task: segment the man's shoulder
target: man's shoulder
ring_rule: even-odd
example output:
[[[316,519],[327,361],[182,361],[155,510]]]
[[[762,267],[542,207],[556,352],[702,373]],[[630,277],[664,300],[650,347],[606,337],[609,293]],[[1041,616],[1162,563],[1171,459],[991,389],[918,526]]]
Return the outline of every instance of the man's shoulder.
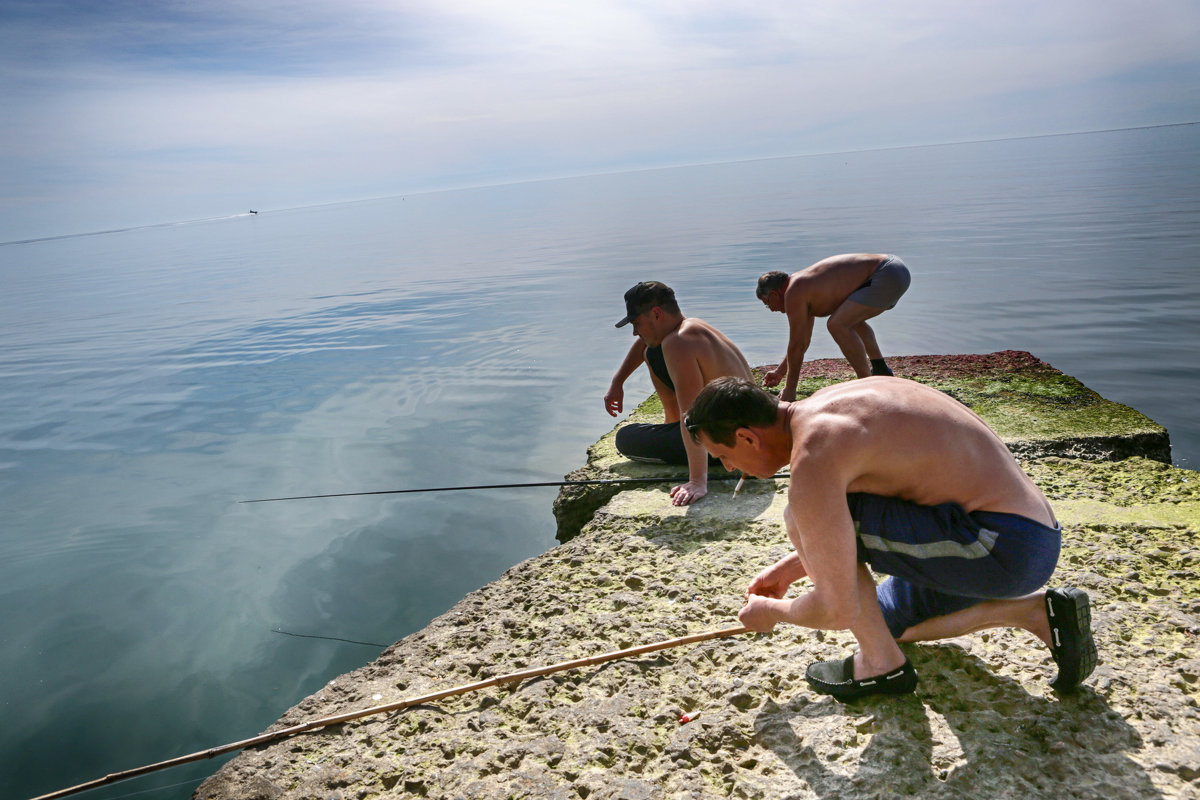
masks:
[[[694,323],[702,321],[689,317],[682,322],[679,327],[667,334],[659,345],[665,357],[669,357],[683,353],[693,347],[699,332]]]
[[[813,290],[821,279],[822,273],[810,271],[818,265],[814,266],[791,276],[785,288],[784,294],[788,301],[792,302],[798,298],[802,298]]]
[[[854,418],[854,414],[846,414],[834,407],[818,406],[793,415],[790,421],[791,435],[790,469],[800,485],[809,484],[829,485],[832,481],[841,491],[864,470],[864,465],[869,459],[871,443],[862,436],[862,427]]]
[[[716,327],[699,318],[688,317],[676,330],[664,337],[662,344],[664,355],[670,358],[688,357],[703,358],[720,346],[724,336]]]
[[[888,389],[902,388],[876,385],[873,380],[861,379],[842,382],[825,387],[806,398],[794,404],[790,419],[793,430],[814,441],[826,441],[860,435],[871,420],[891,413]]]
[[[789,421],[794,443],[805,450],[826,444],[837,439],[840,431],[846,427],[846,416],[838,407],[814,401],[810,398],[794,405]]]
[[[678,341],[694,341],[706,339],[709,334],[714,332],[719,333],[717,328],[704,320],[696,317],[686,317],[678,328],[664,339],[664,344],[669,338]]]

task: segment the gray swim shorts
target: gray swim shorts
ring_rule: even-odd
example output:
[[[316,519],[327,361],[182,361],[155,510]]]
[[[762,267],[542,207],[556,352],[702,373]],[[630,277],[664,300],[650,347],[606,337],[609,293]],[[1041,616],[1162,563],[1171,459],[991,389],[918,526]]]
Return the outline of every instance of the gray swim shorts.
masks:
[[[892,309],[910,286],[910,274],[908,268],[901,259],[893,255],[888,255],[867,281],[850,295],[848,299],[873,308]]]

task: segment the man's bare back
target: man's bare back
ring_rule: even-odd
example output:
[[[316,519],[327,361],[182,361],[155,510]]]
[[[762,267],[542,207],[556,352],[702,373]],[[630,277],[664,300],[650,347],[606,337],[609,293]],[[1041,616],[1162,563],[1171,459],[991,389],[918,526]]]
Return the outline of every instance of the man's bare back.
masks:
[[[878,254],[844,254],[826,258],[791,276],[785,292],[785,308],[788,312],[798,304],[803,304],[812,317],[826,317],[836,311],[849,295],[866,282],[887,256]]]
[[[845,482],[842,492],[866,492],[905,500],[927,506],[956,501],[966,512],[988,511],[1018,514],[1052,527],[1055,523],[1050,506],[995,433],[973,412],[941,392],[918,383],[895,378],[875,377],[828,387],[789,407],[788,421],[793,437],[791,468],[793,475],[818,472],[828,476],[831,470]]]
[[[682,403],[676,417],[689,406],[696,393],[711,380],[724,376],[731,376],[752,379],[751,368],[740,350],[718,329],[698,318],[685,318],[679,327],[662,339],[663,353],[678,395],[680,375],[698,369],[699,382],[694,391],[687,392],[686,402]]]

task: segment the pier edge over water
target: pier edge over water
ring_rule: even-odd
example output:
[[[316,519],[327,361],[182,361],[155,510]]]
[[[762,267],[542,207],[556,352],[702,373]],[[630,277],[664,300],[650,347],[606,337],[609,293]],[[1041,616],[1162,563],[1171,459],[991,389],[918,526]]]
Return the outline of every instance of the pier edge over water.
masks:
[[[1045,648],[1022,631],[994,631],[907,650],[922,679],[915,697],[842,705],[809,692],[802,679],[806,663],[843,654],[853,644],[848,633],[781,628],[769,635],[733,637],[647,657],[546,676],[299,736],[240,755],[198,788],[198,800],[322,797],[875,797],[880,790],[937,796],[1180,798],[1195,790],[1200,759],[1200,474],[1170,466],[1167,432],[1134,410],[1111,402],[1025,352],[895,359],[896,374],[933,383],[973,407],[998,430],[1054,505],[1064,529],[1064,552],[1053,585],[1077,585],[1090,592],[1101,665],[1077,695],[1060,698],[1047,685],[1056,670]],[[729,626],[734,621],[746,580],[789,547],[780,523],[787,481],[750,481],[737,499],[731,482],[715,483],[705,501],[683,509],[671,506],[666,485],[616,492],[566,542],[513,568],[359,670],[343,675],[287,712],[276,728],[524,669]],[[817,361],[806,374],[805,392],[842,378]],[[611,470],[604,441],[589,449],[589,466]]]

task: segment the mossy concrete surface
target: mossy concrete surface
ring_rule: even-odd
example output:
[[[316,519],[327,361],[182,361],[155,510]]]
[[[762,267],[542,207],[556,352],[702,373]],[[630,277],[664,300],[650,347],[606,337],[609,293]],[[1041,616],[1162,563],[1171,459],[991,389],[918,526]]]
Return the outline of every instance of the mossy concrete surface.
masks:
[[[1136,410],[1104,398],[1075,379],[1024,351],[1004,351],[987,354],[892,357],[887,361],[897,376],[925,383],[951,395],[980,415],[1003,439],[1013,453],[1023,459],[1057,456],[1111,460],[1140,456],[1171,463],[1169,437],[1165,429]],[[643,464],[627,460],[615,450],[616,430],[632,422],[662,422],[662,409],[656,395],[652,396],[588,450],[586,465],[566,475],[566,480],[599,480],[635,477],[686,478],[687,468]],[[564,486],[554,503],[560,541],[575,535],[602,504],[624,488],[621,484]],[[844,359],[823,359],[804,363],[797,394],[801,398],[829,385],[855,377]],[[710,474],[725,479],[729,474],[717,466]],[[759,379],[764,368],[755,368]]]
[[[1059,697],[1048,685],[1056,670],[1045,647],[1020,631],[991,631],[935,645],[906,647],[921,679],[915,695],[842,704],[810,692],[802,677],[808,662],[842,656],[853,648],[851,636],[782,626],[770,635],[742,635],[524,681],[303,735],[240,755],[196,791],[198,800],[433,798],[841,798],[1129,798],[1196,798],[1200,777],[1200,475],[1143,458],[1103,464],[1054,457],[1028,466],[1051,499],[1064,526],[1064,552],[1052,584],[1080,586],[1090,593],[1101,664],[1080,693]],[[787,482],[755,480],[735,499],[730,484],[717,485],[701,504],[676,508],[663,487],[622,491],[575,538],[506,572],[368,666],[337,679],[284,715],[279,726],[403,699],[534,666],[546,665],[734,625],[746,584],[755,572],[789,550],[782,524]],[[698,711],[698,719],[680,726],[679,715]]]
[[[638,798],[932,798],[1176,799],[1200,798],[1200,474],[1145,457],[1091,461],[1043,454],[1021,462],[1051,500],[1065,531],[1062,557],[1050,585],[1083,587],[1089,594],[1101,664],[1079,693],[1061,697],[1048,687],[1056,669],[1044,645],[1021,630],[989,631],[934,645],[905,646],[921,678],[915,695],[842,704],[813,693],[802,679],[808,662],[843,656],[855,647],[851,635],[781,626],[769,635],[744,634],[487,689],[302,735],[240,754],[196,790],[196,800],[369,800],[394,797],[631,800]],[[507,571],[362,669],[342,676],[286,713],[276,728],[396,701],[521,670],[733,626],[746,585],[756,572],[790,550],[782,522],[787,480],[751,480],[735,499],[732,482],[714,482],[703,502],[681,509],[670,504],[668,483],[618,491],[568,541]],[[917,357],[893,360],[895,371],[934,382],[998,416],[989,398],[1032,391],[1024,378],[929,375]],[[651,467],[617,463],[601,441],[589,455],[601,469],[634,476]],[[1123,436],[1155,435],[1154,423],[1116,408]],[[1080,391],[1049,372],[1044,396],[1075,396]],[[1071,441],[1061,429],[1039,419],[1046,440]],[[1113,435],[1093,420],[1081,435]],[[1010,442],[1032,439],[1010,428]],[[700,716],[680,725],[684,712]]]

